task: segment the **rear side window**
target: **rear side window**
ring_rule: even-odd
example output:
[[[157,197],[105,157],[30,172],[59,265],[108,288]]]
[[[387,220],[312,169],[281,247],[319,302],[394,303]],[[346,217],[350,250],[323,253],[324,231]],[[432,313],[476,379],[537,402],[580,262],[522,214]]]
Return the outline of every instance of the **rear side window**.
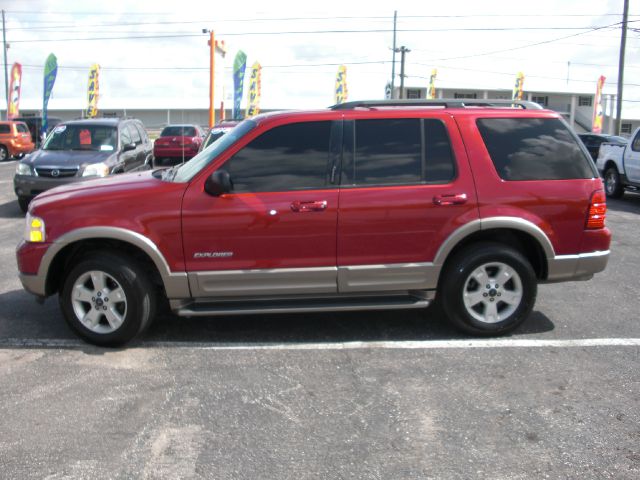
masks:
[[[502,179],[511,181],[534,180],[557,180],[593,178],[595,174],[591,160],[587,158],[565,125],[558,119],[516,118],[487,118],[477,120],[477,125],[498,174]]]
[[[357,120],[355,124],[353,158],[351,162],[347,160],[344,167],[342,184],[358,186],[391,185],[408,185],[432,183],[447,183],[455,178],[455,163],[445,125],[439,119],[391,119]]]
[[[238,193],[300,190],[322,188],[326,185],[330,143],[331,121],[290,124],[276,127],[264,133],[252,141],[226,162],[223,167],[230,173],[234,186],[233,191]]]
[[[0,124],[0,134],[3,134],[10,133],[10,126],[7,124]]]

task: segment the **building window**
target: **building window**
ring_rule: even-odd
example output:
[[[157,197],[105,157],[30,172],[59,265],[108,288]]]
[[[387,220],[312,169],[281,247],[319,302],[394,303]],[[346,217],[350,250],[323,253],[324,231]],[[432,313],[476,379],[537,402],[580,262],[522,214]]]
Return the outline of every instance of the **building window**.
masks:
[[[532,96],[532,101],[541,105],[542,106],[547,106],[548,104],[548,96]]]
[[[622,123],[621,126],[621,133],[626,134],[631,134],[632,132],[632,124],[630,123]]]
[[[420,99],[421,97],[421,93],[420,89],[407,89],[406,92],[406,98],[409,99]]]
[[[592,97],[590,96],[579,96],[578,99],[578,106],[581,107],[591,107],[592,105]]]
[[[475,93],[454,93],[454,99],[475,99],[477,98],[477,94]]]

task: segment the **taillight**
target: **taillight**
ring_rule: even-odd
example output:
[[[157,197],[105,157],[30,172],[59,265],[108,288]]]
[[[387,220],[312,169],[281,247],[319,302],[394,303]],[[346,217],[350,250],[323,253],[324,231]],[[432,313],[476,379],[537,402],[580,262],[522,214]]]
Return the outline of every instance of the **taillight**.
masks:
[[[606,197],[604,191],[598,190],[592,194],[587,218],[585,227],[588,229],[599,229],[605,227],[606,209]]]

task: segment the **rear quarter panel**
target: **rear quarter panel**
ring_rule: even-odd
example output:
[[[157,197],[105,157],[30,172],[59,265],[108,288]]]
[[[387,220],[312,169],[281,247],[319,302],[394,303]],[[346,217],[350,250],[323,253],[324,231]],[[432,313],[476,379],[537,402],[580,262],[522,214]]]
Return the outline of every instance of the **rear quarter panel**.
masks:
[[[466,114],[455,117],[463,135],[472,170],[475,178],[479,210],[481,219],[496,217],[511,217],[524,219],[538,226],[546,235],[552,243],[556,255],[564,255],[581,253],[585,223],[592,193],[603,188],[599,177],[587,179],[519,181],[505,181],[498,175],[482,137],[476,125],[476,120],[480,118],[499,118],[536,115],[546,118],[559,118],[551,112],[532,113],[528,111],[518,112],[509,111],[504,113]]]

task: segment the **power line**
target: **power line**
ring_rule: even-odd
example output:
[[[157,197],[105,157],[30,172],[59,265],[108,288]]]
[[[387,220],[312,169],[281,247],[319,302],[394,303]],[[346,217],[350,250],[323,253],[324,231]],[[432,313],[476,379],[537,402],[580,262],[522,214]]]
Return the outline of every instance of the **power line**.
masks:
[[[283,31],[261,32],[222,32],[217,35],[229,37],[230,36],[242,36],[265,35],[269,36],[290,35],[337,34],[354,34],[361,33],[365,34],[376,33],[392,33],[391,29],[371,29],[367,30],[326,30],[304,31]],[[121,40],[146,39],[173,38],[202,37],[202,33],[194,34],[188,34],[151,35],[136,35],[121,37],[95,37],[73,38],[34,39],[26,40],[12,40],[12,43],[32,43],[55,42],[80,41]],[[402,29],[397,32],[412,33],[462,31],[508,31],[528,29],[529,30],[584,30],[587,28],[579,27],[556,28],[548,27],[512,28],[490,28],[481,27],[477,28],[439,29]],[[557,39],[540,42],[533,45],[538,45],[589,33],[606,28],[609,28],[620,23],[598,27],[589,27],[586,32],[582,32]],[[508,51],[527,47],[519,47],[511,49],[499,51]],[[467,58],[471,56],[486,55],[484,54],[477,54],[459,58]]]
[[[433,59],[429,59],[429,61],[444,61],[449,60],[470,58],[482,56],[487,56],[499,53],[518,50],[555,42],[561,40],[587,34],[596,31],[613,27],[621,24],[623,22],[616,22],[616,23],[600,27],[598,27],[586,32],[582,32],[566,36],[548,40],[511,48],[492,51],[491,52],[477,53],[468,55],[445,58]]]

